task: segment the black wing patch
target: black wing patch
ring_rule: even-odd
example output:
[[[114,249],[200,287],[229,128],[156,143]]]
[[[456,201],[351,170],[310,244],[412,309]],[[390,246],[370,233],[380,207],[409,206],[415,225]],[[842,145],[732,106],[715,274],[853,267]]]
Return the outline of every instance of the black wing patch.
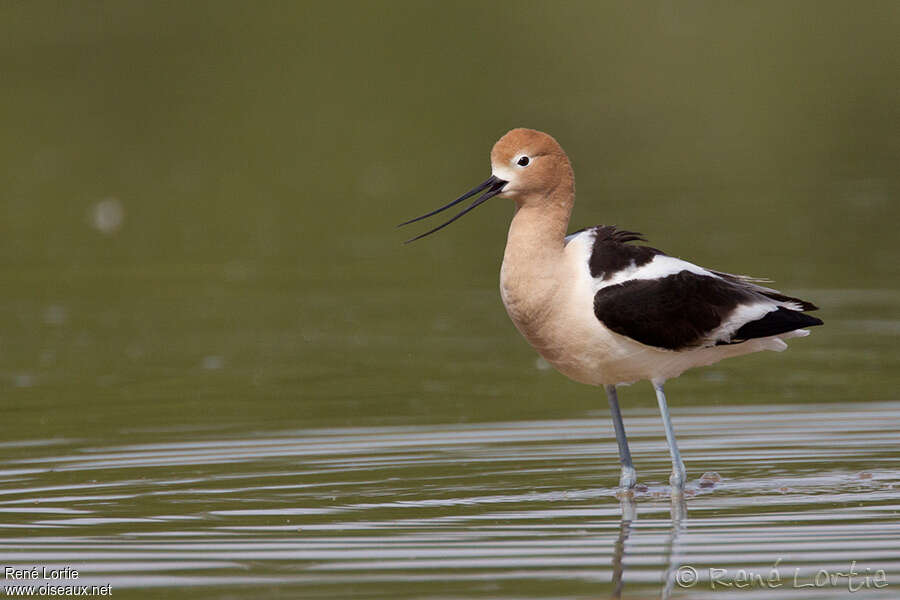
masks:
[[[718,278],[696,274],[689,271],[683,271],[658,279],[630,280],[600,289],[594,297],[594,311],[597,318],[613,331],[647,345],[672,350],[678,350],[697,346],[704,342],[710,332],[717,328],[738,305],[754,300],[751,293]]]
[[[659,279],[633,280],[602,288],[595,294],[594,311],[597,318],[613,331],[647,345],[672,350],[683,350],[709,343],[709,335],[726,320],[739,305],[763,302],[767,296],[720,278],[683,271]],[[803,328],[823,324],[820,319],[783,307],[779,307],[756,320],[745,323],[732,334],[729,340],[715,342],[719,344],[741,343],[750,339],[772,336]]]
[[[599,226],[594,228],[595,237],[589,264],[591,276],[603,280],[611,278],[616,272],[634,266],[641,266],[651,261],[656,256],[664,253],[654,248],[638,245],[629,245],[628,242],[637,241],[645,241],[641,234],[624,230],[620,230],[613,226]]]

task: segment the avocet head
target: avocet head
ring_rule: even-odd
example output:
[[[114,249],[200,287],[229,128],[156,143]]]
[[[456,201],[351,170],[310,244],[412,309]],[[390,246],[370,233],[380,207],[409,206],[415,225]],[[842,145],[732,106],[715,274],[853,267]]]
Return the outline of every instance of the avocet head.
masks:
[[[546,200],[550,192],[562,184],[574,185],[571,165],[565,153],[553,137],[545,133],[530,129],[518,128],[510,131],[498,140],[493,147],[491,154],[492,175],[488,179],[450,203],[426,214],[400,224],[405,225],[430,217],[482,192],[469,206],[446,222],[407,241],[411,242],[420,239],[445,227],[487,200],[495,196],[512,199],[521,205]]]
[[[491,153],[492,175],[496,178],[507,182],[499,196],[526,202],[531,197],[540,197],[542,193],[551,191],[563,181],[571,177],[571,167],[565,152],[553,137],[543,132],[522,128],[512,130],[502,137],[494,146]]]

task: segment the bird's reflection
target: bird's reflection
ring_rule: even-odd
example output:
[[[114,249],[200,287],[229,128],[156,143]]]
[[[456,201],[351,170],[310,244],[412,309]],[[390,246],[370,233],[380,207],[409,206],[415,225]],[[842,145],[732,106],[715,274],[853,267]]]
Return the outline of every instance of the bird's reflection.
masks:
[[[681,564],[681,550],[680,539],[686,527],[687,515],[686,503],[682,494],[673,494],[671,498],[671,525],[665,551],[666,568],[661,596],[662,600],[670,599],[674,586],[676,573]],[[618,536],[615,543],[612,561],[613,573],[612,577],[613,591],[611,598],[616,599],[622,598],[627,543],[631,534],[637,515],[637,509],[633,494],[623,494],[620,503],[622,516]]]
[[[665,555],[667,567],[664,580],[664,585],[661,596],[662,600],[668,600],[672,593],[677,572],[681,565],[682,549],[680,539],[686,527],[687,517],[687,512],[685,500],[683,494],[679,493],[671,496],[671,516],[672,520],[668,542]]]
[[[613,591],[612,598],[616,599],[621,598],[623,583],[625,547],[627,541],[631,534],[632,524],[636,517],[636,505],[632,494],[623,494],[620,502],[622,513],[618,537],[614,545],[614,550],[612,563],[613,571],[612,581],[613,587]]]

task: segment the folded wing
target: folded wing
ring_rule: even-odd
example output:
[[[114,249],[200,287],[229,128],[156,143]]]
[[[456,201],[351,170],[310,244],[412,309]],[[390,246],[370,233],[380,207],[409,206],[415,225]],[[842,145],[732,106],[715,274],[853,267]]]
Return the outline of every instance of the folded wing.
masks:
[[[775,336],[822,324],[821,320],[803,313],[817,308],[811,303],[782,294],[776,290],[759,285],[758,280],[712,271],[667,255],[656,249],[628,243],[642,239],[640,235],[604,225],[591,230],[595,236],[589,266],[594,283],[594,311],[596,318],[611,330],[647,345],[668,350],[685,350],[700,347],[739,343],[756,338]]]

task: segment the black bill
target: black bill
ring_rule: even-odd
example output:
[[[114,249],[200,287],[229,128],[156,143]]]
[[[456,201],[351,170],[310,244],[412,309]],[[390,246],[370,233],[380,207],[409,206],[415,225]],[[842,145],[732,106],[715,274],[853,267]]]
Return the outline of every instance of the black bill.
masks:
[[[470,205],[446,222],[424,233],[405,241],[404,243],[409,243],[427,236],[445,227],[469,212],[482,203],[501,192],[503,187],[508,182],[500,179],[494,176],[490,176],[487,180],[448,204],[419,217],[410,220],[400,224],[398,227],[410,224],[434,215],[454,206],[486,189],[485,193],[472,202]]]

